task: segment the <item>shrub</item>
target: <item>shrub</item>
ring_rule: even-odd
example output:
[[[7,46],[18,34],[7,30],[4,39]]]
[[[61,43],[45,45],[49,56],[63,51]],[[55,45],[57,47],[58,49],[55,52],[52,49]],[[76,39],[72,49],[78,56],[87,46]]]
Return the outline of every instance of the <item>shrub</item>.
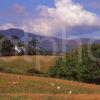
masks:
[[[96,61],[94,61],[88,56],[87,45],[83,45],[82,47],[81,45],[82,51],[82,62],[78,62],[78,54],[77,49],[75,49],[68,53],[67,54],[64,58],[65,59],[60,58],[56,61],[55,65],[49,70],[49,75],[53,77],[62,78],[66,79],[79,81],[91,83],[92,81],[92,83],[96,83],[98,80],[99,78],[100,80],[100,63]],[[91,50],[95,56],[96,56],[100,58],[100,45],[93,44]],[[100,81],[99,82],[100,84]]]
[[[31,69],[26,72],[29,74],[34,75],[38,75],[43,74],[41,72],[35,69]]]
[[[4,56],[11,56],[15,54],[15,47],[11,40],[7,39],[6,39],[2,42],[1,47],[1,54]]]

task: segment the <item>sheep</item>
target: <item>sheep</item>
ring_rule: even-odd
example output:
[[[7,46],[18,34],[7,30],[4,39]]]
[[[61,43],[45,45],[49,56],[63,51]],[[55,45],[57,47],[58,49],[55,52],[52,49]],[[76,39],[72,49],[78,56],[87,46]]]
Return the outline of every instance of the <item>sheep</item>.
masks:
[[[54,86],[56,84],[52,83],[51,82],[51,86]]]
[[[57,89],[60,90],[62,88],[59,86],[57,86]]]
[[[72,94],[72,91],[69,91],[69,94]]]
[[[17,82],[13,82],[14,86],[16,83]]]
[[[18,82],[13,82],[14,85],[20,83]]]
[[[17,85],[19,82],[16,82]]]

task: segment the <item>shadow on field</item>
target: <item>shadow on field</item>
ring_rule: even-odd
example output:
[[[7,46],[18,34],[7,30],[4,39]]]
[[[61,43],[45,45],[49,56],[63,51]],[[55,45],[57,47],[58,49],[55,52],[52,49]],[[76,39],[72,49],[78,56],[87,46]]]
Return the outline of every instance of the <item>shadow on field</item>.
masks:
[[[46,77],[47,75],[43,73],[42,73],[39,71],[35,69],[30,69],[28,70],[24,73],[23,73],[9,69],[8,68],[0,67],[0,72],[3,73],[15,74],[20,75],[26,75],[37,76],[41,76],[42,78],[42,76]]]
[[[29,75],[41,76],[45,75],[39,71],[35,69],[29,69],[26,73]]]

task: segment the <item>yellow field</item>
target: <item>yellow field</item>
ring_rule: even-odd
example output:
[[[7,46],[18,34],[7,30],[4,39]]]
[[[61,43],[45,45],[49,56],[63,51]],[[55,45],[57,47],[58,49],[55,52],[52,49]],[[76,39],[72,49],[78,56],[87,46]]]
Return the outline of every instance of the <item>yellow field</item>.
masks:
[[[25,74],[26,71],[31,69],[36,68],[38,70],[39,70],[44,73],[48,71],[49,68],[53,65],[56,60],[57,56],[14,56],[10,57],[0,57],[0,68],[5,68],[11,70],[16,73]]]

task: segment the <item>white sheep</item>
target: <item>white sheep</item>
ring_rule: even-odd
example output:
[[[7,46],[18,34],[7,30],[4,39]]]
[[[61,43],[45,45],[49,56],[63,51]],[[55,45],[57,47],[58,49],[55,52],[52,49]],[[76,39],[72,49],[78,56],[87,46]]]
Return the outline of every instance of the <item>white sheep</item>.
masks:
[[[51,86],[54,86],[56,84],[52,83],[51,82]]]
[[[13,82],[14,86],[16,83],[17,82]]]
[[[19,82],[16,82],[17,85]]]
[[[20,83],[18,82],[13,82],[14,85]]]
[[[72,94],[72,91],[69,91],[69,94]]]
[[[57,86],[57,89],[60,90],[62,88],[59,86]]]

